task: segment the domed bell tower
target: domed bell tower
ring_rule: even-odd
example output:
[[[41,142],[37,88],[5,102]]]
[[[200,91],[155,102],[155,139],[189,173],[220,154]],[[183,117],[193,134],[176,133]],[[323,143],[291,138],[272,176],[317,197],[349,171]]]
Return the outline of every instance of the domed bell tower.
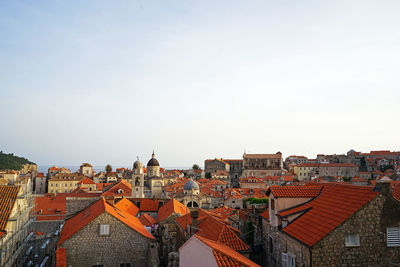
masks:
[[[132,188],[132,197],[139,198],[144,198],[144,176],[143,165],[139,160],[139,158],[137,158],[133,165],[132,178],[131,182]]]

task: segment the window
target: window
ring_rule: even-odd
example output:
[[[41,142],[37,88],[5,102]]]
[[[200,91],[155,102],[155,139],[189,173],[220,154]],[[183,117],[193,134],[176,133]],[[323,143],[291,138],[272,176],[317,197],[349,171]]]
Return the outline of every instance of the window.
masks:
[[[100,227],[100,235],[109,235],[109,225],[107,224],[101,224]]]
[[[103,267],[105,265],[92,265],[92,267]]]
[[[293,267],[297,266],[295,264],[295,256],[289,253],[282,253],[282,266],[285,267]]]
[[[122,263],[121,262],[120,267],[131,267],[131,264],[129,263]]]
[[[275,203],[274,199],[271,199],[271,210],[274,210],[275,208],[275,204],[274,201]]]
[[[359,234],[347,234],[345,237],[345,246],[349,247],[356,246],[360,246],[360,238]]]
[[[387,228],[387,247],[399,247],[400,245],[400,227],[394,227],[390,228]]]
[[[268,244],[269,249],[269,253],[272,254],[273,252],[273,239],[269,236],[268,238],[269,242],[269,246]]]

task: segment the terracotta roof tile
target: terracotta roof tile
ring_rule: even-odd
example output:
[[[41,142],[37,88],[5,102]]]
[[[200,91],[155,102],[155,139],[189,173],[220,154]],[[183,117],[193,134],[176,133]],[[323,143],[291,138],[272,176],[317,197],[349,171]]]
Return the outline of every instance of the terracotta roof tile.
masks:
[[[62,196],[58,196],[46,195],[47,196],[37,197],[35,199],[35,204],[37,220],[41,221],[46,220],[60,220],[64,219],[66,212],[66,197]]]
[[[237,235],[238,230],[222,222],[211,216],[208,217],[198,224],[199,231],[197,233],[198,235],[214,241],[222,243],[237,251],[242,251],[249,250],[249,246],[244,243]]]
[[[131,184],[125,180],[123,178],[122,180],[111,187],[112,188],[106,189],[106,191],[101,195],[104,196],[130,196],[131,194]],[[120,194],[120,189],[123,192],[121,193]]]
[[[179,214],[182,216],[187,214],[190,212],[188,207],[187,207],[175,199],[174,198],[170,200],[161,207],[158,212],[158,221],[161,221],[167,218],[171,215],[175,213]]]
[[[294,220],[281,230],[303,243],[311,247],[329,233],[342,223],[351,215],[358,211],[364,205],[373,199],[379,193],[372,191],[372,187],[341,184],[329,184],[324,186],[324,189],[320,195],[311,201],[304,204],[279,213],[280,216],[286,216],[298,212],[304,212],[304,214]]]
[[[189,213],[183,216],[179,217],[178,217],[175,219],[179,226],[180,225],[182,228],[182,229],[186,230],[188,225],[190,225],[192,222],[191,218],[191,214]]]
[[[269,210],[268,207],[265,211],[260,214],[263,218],[268,219],[269,219]]]
[[[152,226],[152,225],[156,224],[156,220],[152,217],[146,213],[144,214],[142,214],[139,218],[140,222],[144,225],[148,227]]]
[[[311,197],[309,198],[315,197],[319,194],[322,188],[322,186],[317,185],[315,186],[270,186],[267,192],[267,196],[271,192],[275,198],[306,198]]]
[[[66,267],[66,249],[61,247],[58,247],[56,251],[56,267]]]
[[[145,198],[140,200],[140,208],[139,206],[140,211],[149,212],[157,212],[158,210],[159,201],[158,200],[148,199]]]
[[[125,198],[122,198],[121,200],[117,202],[114,206],[136,217],[139,211],[139,208],[134,204],[132,202]]]
[[[20,189],[20,186],[0,186],[0,230],[5,230],[8,221],[17,198],[18,193]]]
[[[258,265],[239,253],[229,247],[225,245],[203,237],[198,235],[195,235],[196,238],[201,241],[208,246],[213,249],[213,254],[217,263],[221,267],[255,267],[260,265]]]

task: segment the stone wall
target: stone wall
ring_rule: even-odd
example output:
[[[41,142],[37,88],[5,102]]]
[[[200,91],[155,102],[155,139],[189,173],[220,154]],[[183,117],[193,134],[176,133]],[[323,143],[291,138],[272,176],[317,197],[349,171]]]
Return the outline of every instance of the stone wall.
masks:
[[[148,250],[150,245],[153,241],[138,233],[108,213],[103,213],[98,217],[75,234],[69,239],[64,242],[61,246],[66,248],[66,254],[67,266],[89,266],[102,264],[105,267],[111,267],[120,266],[121,263],[129,263],[133,266],[146,266]],[[100,236],[99,233],[100,224],[109,224],[109,236]]]
[[[80,197],[67,197],[66,200],[66,216],[67,218],[72,215],[83,210],[84,209],[88,207],[95,202],[101,198],[99,197],[84,197],[86,198]]]
[[[391,197],[387,198],[382,194],[378,196],[352,216],[344,223],[325,237],[323,240],[316,244],[312,251],[312,260],[314,266],[330,266],[334,265],[351,266],[400,266],[400,247],[387,247],[386,242],[386,227],[400,227],[400,204],[395,202]],[[359,233],[360,237],[360,247],[345,247],[345,234]]]

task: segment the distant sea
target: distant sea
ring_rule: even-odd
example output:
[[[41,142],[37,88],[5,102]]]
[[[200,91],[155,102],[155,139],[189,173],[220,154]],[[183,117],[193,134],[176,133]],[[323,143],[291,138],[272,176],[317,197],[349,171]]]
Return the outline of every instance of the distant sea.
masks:
[[[55,165],[59,168],[64,167],[68,169],[72,172],[76,172],[80,167],[80,165]],[[38,172],[41,172],[45,174],[47,173],[48,169],[54,165],[38,165]],[[168,169],[166,170],[175,169],[180,169],[186,170],[184,169],[188,169],[192,168],[187,166],[173,167],[166,167],[160,166],[163,168]],[[105,169],[105,165],[103,166],[93,166],[93,170],[97,172],[104,171]],[[116,166],[112,165],[114,171],[118,168],[125,168],[132,169],[132,165],[128,166],[121,166],[123,165]]]

